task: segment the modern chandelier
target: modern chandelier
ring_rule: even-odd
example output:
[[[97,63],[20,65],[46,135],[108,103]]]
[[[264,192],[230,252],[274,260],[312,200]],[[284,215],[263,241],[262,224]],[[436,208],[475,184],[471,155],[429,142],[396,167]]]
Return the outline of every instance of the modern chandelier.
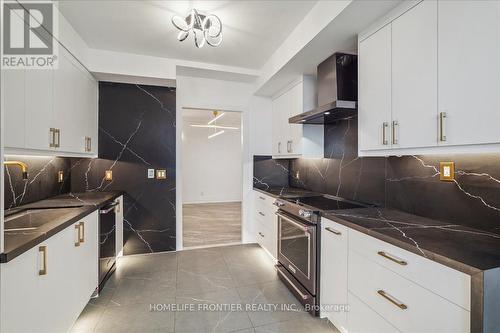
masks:
[[[209,45],[215,47],[219,46],[222,42],[223,37],[222,34],[222,22],[216,15],[210,14],[201,14],[196,9],[192,9],[187,13],[185,18],[177,15],[172,16],[171,20],[173,25],[180,30],[177,39],[182,42],[187,39],[191,31],[193,34],[196,47],[200,48],[204,46],[205,42]]]

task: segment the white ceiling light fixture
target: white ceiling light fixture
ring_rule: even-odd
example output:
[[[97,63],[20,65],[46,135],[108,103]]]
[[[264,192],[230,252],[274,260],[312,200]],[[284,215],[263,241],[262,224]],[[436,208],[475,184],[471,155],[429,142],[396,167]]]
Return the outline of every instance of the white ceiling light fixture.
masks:
[[[226,131],[222,130],[217,132],[216,132],[211,135],[208,136],[208,139],[211,139],[219,135],[224,133]]]
[[[181,42],[187,39],[191,31],[193,32],[196,47],[200,48],[204,46],[205,42],[212,47],[216,47],[220,45],[223,39],[222,32],[222,22],[216,15],[210,14],[201,14],[196,9],[192,9],[187,13],[185,18],[177,15],[172,16],[171,20],[173,25],[180,30],[177,38]]]
[[[192,124],[191,127],[205,128],[222,129],[233,130],[237,130],[240,128],[236,127],[229,126],[213,125],[206,125]]]

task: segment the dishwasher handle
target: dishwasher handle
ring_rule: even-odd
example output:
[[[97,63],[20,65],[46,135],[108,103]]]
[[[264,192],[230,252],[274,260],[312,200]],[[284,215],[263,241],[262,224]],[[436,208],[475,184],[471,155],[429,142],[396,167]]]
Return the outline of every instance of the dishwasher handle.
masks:
[[[119,203],[120,202],[116,201],[105,206],[99,210],[99,214],[107,214],[114,210],[115,208]]]

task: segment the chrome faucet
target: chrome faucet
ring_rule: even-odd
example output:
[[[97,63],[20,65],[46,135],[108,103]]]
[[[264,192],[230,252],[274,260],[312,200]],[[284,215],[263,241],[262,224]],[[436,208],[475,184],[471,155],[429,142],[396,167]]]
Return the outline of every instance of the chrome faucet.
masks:
[[[18,166],[21,168],[22,174],[22,178],[25,180],[29,179],[28,178],[28,167],[26,163],[18,161],[4,161],[4,166],[8,166],[13,165]]]

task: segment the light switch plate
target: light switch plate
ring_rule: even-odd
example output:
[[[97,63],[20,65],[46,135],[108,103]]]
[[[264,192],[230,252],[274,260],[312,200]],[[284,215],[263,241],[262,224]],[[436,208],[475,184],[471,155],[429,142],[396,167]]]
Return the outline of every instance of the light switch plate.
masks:
[[[156,172],[156,179],[166,179],[167,175],[167,173],[165,169],[157,169]]]
[[[440,162],[440,180],[443,181],[454,181],[455,177],[455,171],[454,162]]]
[[[147,172],[147,178],[150,179],[154,179],[155,177],[155,169],[148,169]]]

